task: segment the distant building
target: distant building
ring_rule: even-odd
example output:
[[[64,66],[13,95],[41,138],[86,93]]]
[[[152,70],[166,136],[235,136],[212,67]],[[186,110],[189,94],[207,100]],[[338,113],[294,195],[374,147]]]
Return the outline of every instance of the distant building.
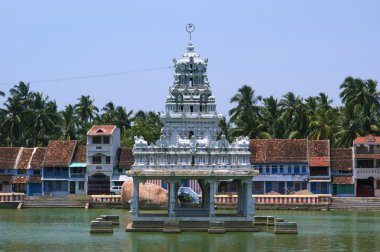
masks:
[[[44,195],[66,195],[70,193],[69,189],[70,173],[70,165],[75,153],[77,141],[72,140],[64,141],[53,140],[55,141],[49,141],[45,157],[43,164],[42,175],[42,186]]]
[[[16,162],[17,157],[20,150],[20,147],[0,147],[0,192],[6,193],[7,192],[12,192],[13,188],[11,183],[12,177],[15,173],[14,169]]]
[[[358,137],[354,140],[353,145],[353,155],[354,181],[356,190],[354,194],[358,197],[374,197],[372,196],[380,197],[380,137],[378,136],[369,135],[362,137]]]
[[[2,147],[0,150],[0,192],[21,192],[27,195],[42,195],[42,186],[41,177],[42,163],[44,159],[46,148],[40,147],[31,148],[15,147]]]
[[[86,146],[80,145],[78,145],[75,152],[74,157],[70,165],[69,182],[70,180],[69,189],[69,193],[72,194],[87,194],[87,183],[86,172],[87,168],[86,159]]]
[[[251,162],[259,172],[259,175],[254,177],[253,190],[253,194],[263,194],[271,192],[277,192],[283,194],[287,194],[293,191],[306,190],[319,194],[325,194],[330,193],[330,164],[329,141],[325,140],[318,141],[303,139],[252,139],[250,143],[251,158]]]
[[[118,162],[118,151],[120,147],[120,129],[113,125],[94,125],[87,133],[87,147],[86,151],[87,165],[87,176],[88,180],[87,194],[110,194],[111,179]]]
[[[353,173],[353,165],[352,152],[352,148],[339,148],[337,149],[331,149],[331,159],[332,181],[332,194],[338,196],[355,196]]]

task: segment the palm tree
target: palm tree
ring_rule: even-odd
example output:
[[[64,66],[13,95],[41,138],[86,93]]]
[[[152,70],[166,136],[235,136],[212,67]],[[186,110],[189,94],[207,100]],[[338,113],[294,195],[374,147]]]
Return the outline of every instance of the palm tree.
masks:
[[[317,111],[314,118],[313,117],[309,123],[309,128],[310,134],[309,132],[308,136],[310,139],[319,140],[329,139],[332,143],[334,139],[334,132],[335,134],[337,128],[336,123],[336,116],[333,110],[332,109],[328,109],[326,110],[322,108],[321,108],[317,110]]]
[[[300,96],[296,96],[293,92],[287,92],[280,101],[279,104],[283,112],[281,118],[284,122],[286,129],[286,134],[288,138],[303,138],[307,136],[308,119],[307,116],[307,109]]]
[[[344,81],[340,86],[341,91],[340,96],[345,106],[349,106],[356,111],[361,113],[363,120],[363,124],[364,134],[372,133],[373,125],[376,125],[379,111],[380,111],[380,94],[377,90],[377,81],[372,80],[370,79],[365,81],[361,79],[357,78],[347,77]],[[361,108],[356,109],[358,106]]]
[[[74,106],[76,115],[77,115],[80,120],[85,123],[91,122],[96,116],[99,111],[99,110],[94,104],[94,100],[91,99],[89,95],[87,96],[82,95],[78,100],[79,100],[79,103]]]
[[[249,85],[245,85],[238,89],[238,93],[231,98],[230,103],[237,103],[236,107],[232,108],[229,112],[230,118],[230,122],[234,123],[236,127],[232,130],[232,134],[236,136],[239,135],[245,135],[251,137],[251,138],[256,137],[260,134],[258,125],[259,127],[258,119],[260,116],[260,106],[258,106],[258,102],[263,98],[260,96],[255,96],[255,92]]]
[[[62,119],[61,115],[57,110],[57,106],[55,101],[49,101],[47,96],[44,97],[42,93],[36,92],[32,92],[32,103],[29,110],[30,118],[29,138],[31,139],[31,146],[34,146],[42,144],[47,144],[49,138],[57,132],[57,128],[60,123]]]
[[[363,116],[362,109],[360,106],[356,106],[352,104],[347,104],[340,110],[339,123],[340,125],[339,130],[336,135],[337,140],[335,145],[338,147],[351,147],[354,139],[359,136],[363,135],[363,124],[365,120]]]
[[[265,138],[283,138],[285,133],[285,130],[283,120],[280,119],[281,116],[283,111],[281,109],[278,100],[276,99],[272,96],[268,97],[270,98],[265,98],[263,99],[263,103],[264,105],[262,109],[260,123],[261,121],[261,128],[263,128],[262,137]]]
[[[70,104],[68,105],[67,105],[63,111],[61,111],[62,116],[62,120],[61,129],[62,134],[60,138],[62,140],[72,140],[76,139],[76,130],[75,125],[77,124],[75,115],[75,111],[74,107]]]
[[[330,104],[334,101],[330,99],[329,99],[328,95],[322,92],[318,94],[320,95],[316,97],[316,100],[318,104],[318,108],[325,110],[328,110],[332,108]]]

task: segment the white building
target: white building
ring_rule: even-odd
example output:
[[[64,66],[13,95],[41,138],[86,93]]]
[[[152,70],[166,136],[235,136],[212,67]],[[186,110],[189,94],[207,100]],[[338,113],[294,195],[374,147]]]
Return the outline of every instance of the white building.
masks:
[[[94,125],[87,133],[87,155],[86,153],[87,165],[88,187],[87,194],[108,194],[110,190],[110,182],[115,168],[117,164],[117,154],[120,147],[120,129],[113,125]]]

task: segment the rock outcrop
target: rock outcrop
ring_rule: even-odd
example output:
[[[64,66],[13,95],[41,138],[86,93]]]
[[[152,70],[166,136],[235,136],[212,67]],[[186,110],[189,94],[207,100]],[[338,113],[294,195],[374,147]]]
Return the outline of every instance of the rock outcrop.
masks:
[[[167,205],[168,201],[168,191],[157,185],[150,183],[140,183],[139,186],[139,200],[142,204],[155,205]],[[125,181],[122,187],[122,192],[121,194],[123,202],[127,202],[131,199],[133,192],[133,182],[131,181]]]

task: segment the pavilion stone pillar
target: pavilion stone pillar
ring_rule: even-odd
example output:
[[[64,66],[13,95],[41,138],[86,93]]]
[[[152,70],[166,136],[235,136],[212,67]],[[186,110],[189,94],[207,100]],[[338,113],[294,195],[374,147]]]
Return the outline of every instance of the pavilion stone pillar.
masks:
[[[176,194],[175,190],[176,188],[176,184],[174,180],[170,180],[169,183],[169,216],[170,218],[174,218],[175,216],[175,210],[176,198]]]
[[[254,210],[254,200],[252,196],[252,179],[246,179],[241,182],[243,182],[244,192],[244,198],[245,200],[243,216],[245,216],[248,218],[252,218],[253,220]]]
[[[131,210],[132,218],[138,217],[139,209],[139,183],[140,181],[135,178],[133,178],[133,193],[131,201],[131,205],[130,206]]]
[[[208,181],[209,185],[209,203],[208,207],[209,211],[209,217],[215,217],[215,196],[217,188],[217,181],[213,180],[210,180]]]
[[[244,207],[243,202],[243,187],[242,182],[243,181],[239,180],[237,182],[237,192],[238,196],[237,203],[237,214],[241,216],[242,215],[244,214],[243,207]]]
[[[179,203],[178,195],[178,191],[181,185],[181,182],[177,182],[179,183],[175,183],[175,207],[179,207],[180,206]]]

